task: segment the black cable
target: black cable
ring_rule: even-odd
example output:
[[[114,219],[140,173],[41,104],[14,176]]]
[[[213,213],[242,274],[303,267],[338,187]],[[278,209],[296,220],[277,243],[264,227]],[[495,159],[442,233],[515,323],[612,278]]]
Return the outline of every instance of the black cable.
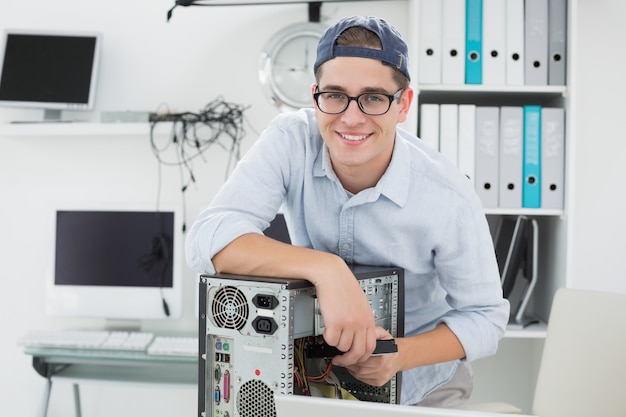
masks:
[[[169,306],[165,298],[163,289],[165,282],[165,277],[168,269],[173,268],[172,241],[170,237],[162,232],[154,236],[151,240],[149,250],[138,258],[137,262],[140,269],[146,274],[151,274],[160,264],[160,271],[156,271],[159,277],[159,283],[160,295],[162,303],[162,307],[165,315],[169,317],[170,313]]]
[[[244,126],[244,111],[249,107],[226,102],[219,97],[209,103],[198,113],[189,112],[157,114],[151,116],[150,140],[152,150],[159,164],[159,181],[156,199],[160,199],[161,177],[161,165],[178,166],[180,170],[181,189],[183,204],[183,214],[186,218],[186,204],[185,193],[190,184],[195,184],[196,180],[193,171],[193,161],[199,157],[205,162],[204,152],[211,146],[216,145],[227,151],[229,155],[225,176],[227,177],[234,163],[240,159],[240,145],[246,133]],[[173,124],[170,136],[167,141],[157,143],[154,133],[155,126],[161,122],[168,122]],[[164,154],[173,152],[175,156],[174,161],[166,160]],[[186,230],[186,219],[183,218],[183,234]]]

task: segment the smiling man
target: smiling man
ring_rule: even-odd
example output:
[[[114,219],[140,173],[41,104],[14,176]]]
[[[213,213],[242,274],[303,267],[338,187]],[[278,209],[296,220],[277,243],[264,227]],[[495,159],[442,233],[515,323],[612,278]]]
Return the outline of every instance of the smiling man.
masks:
[[[406,404],[462,408],[472,392],[471,361],[495,353],[509,316],[509,304],[502,296],[499,274],[488,226],[480,202],[470,182],[454,166],[412,134],[397,126],[406,119],[415,92],[409,87],[408,48],[399,33],[383,19],[359,16],[343,19],[330,27],[320,39],[315,66],[316,84],[312,86],[312,108],[277,116],[247,153],[207,209],[200,213],[187,238],[186,256],[189,264],[199,272],[217,272],[306,279],[314,284],[325,324],[324,340],[346,353],[333,359],[333,364],[347,367],[353,376],[370,385],[384,385],[396,372],[402,372],[401,403]],[[397,338],[398,353],[372,357],[376,340],[391,337],[375,324],[371,308],[349,267],[354,264],[402,267],[405,275],[405,337]],[[293,245],[272,240],[262,234],[282,206]]]

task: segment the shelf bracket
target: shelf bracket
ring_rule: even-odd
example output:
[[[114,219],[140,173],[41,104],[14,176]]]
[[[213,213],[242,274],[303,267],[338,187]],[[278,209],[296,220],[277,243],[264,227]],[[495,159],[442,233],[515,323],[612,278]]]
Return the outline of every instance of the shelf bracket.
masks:
[[[321,10],[322,2],[320,1],[317,1],[313,2],[308,2],[308,18],[309,22],[315,22],[319,23],[321,20]]]
[[[300,0],[267,0],[265,1],[237,0],[230,1],[226,0],[220,1],[198,0],[174,0],[174,5],[167,11],[167,22],[171,19],[173,11],[177,6],[181,6],[185,7],[192,6],[235,6],[258,5],[274,5],[297,4],[308,3],[309,13],[309,22],[320,22],[321,16],[320,12],[321,6],[324,1]],[[360,1],[378,1],[376,0],[324,0],[328,2],[346,3]]]

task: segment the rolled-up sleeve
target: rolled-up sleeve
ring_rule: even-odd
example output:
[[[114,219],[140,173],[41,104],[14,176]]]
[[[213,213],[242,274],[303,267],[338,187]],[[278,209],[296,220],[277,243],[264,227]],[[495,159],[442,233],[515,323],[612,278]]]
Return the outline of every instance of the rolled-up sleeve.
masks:
[[[188,233],[185,244],[186,261],[191,268],[200,273],[216,272],[211,258],[238,237],[250,233],[262,233],[269,225],[284,201],[293,166],[302,165],[303,153],[301,149],[303,134],[308,129],[301,116],[292,122],[280,117],[272,122],[238,164],[229,178],[211,202],[208,208],[201,211]],[[294,123],[302,125],[298,130],[293,128]]]

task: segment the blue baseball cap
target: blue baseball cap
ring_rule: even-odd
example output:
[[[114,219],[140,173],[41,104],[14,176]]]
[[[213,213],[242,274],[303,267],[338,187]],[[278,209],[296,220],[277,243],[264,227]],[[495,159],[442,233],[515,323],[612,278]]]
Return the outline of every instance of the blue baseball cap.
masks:
[[[385,64],[395,68],[402,72],[410,81],[410,75],[408,69],[408,48],[400,33],[392,26],[383,19],[369,16],[355,16],[342,19],[328,28],[319,40],[317,51],[317,57],[314,66],[314,73],[325,62],[339,56],[350,57],[360,57],[380,60]],[[336,46],[336,40],[345,30],[352,27],[362,27],[371,31],[379,37],[382,45],[382,50],[355,46]]]

